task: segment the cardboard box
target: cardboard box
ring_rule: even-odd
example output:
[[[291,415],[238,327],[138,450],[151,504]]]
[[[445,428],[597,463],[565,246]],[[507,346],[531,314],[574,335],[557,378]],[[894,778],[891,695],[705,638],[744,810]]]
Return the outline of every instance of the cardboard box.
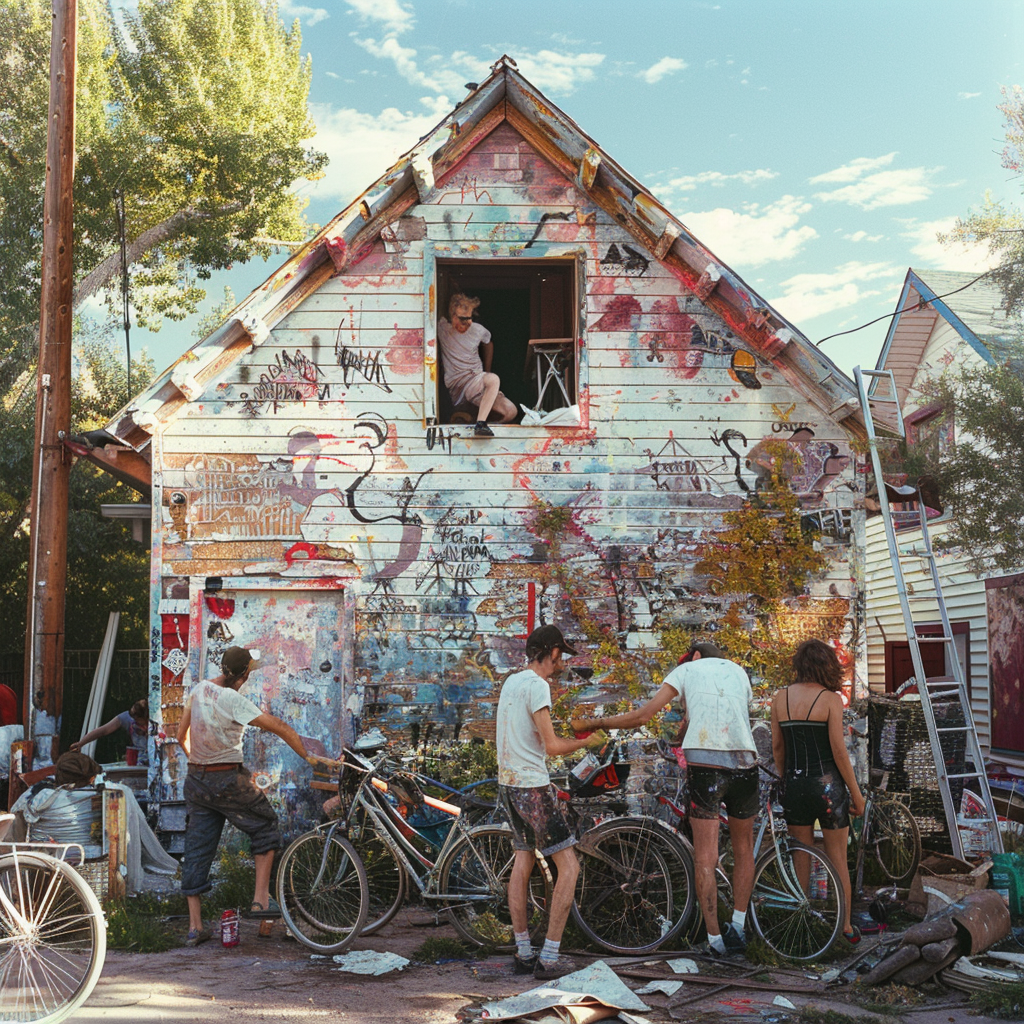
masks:
[[[918,905],[925,917],[929,917],[963,898],[968,893],[987,888],[991,861],[987,861],[976,868],[970,864],[953,857],[944,855],[928,855],[922,860],[910,889],[909,902]]]

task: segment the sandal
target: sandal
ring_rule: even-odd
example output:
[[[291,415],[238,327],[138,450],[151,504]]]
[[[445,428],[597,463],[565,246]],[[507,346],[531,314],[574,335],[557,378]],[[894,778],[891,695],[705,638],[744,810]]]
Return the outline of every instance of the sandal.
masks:
[[[843,938],[851,944],[856,944],[860,942],[861,938],[861,929],[856,925],[851,925],[851,929],[848,931],[843,931]]]
[[[266,908],[260,903],[254,901],[248,911],[243,912],[243,916],[247,919],[276,919],[282,916],[280,907],[276,900],[270,897]]]

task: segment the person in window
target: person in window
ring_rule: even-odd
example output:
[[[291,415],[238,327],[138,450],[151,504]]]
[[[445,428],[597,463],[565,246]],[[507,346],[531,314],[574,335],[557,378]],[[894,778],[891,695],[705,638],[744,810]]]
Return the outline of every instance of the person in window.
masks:
[[[457,293],[451,297],[449,304],[449,319],[440,318],[437,333],[444,365],[444,380],[454,407],[468,402],[478,406],[477,420],[474,432],[475,437],[494,437],[493,431],[486,423],[492,410],[502,423],[513,422],[517,413],[515,405],[501,393],[499,376],[490,372],[493,355],[493,347],[490,332],[479,323],[473,321],[473,315],[480,303],[480,299]]]

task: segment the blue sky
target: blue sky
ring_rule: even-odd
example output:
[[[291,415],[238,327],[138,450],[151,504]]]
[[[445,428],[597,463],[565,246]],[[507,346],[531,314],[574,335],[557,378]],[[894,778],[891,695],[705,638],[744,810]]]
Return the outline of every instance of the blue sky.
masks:
[[[861,0],[718,0],[505,0],[279,0],[282,18],[298,18],[313,63],[312,108],[319,132],[311,142],[332,160],[323,180],[298,186],[310,198],[309,219],[324,224],[378,176],[465,95],[464,83],[484,80],[493,61],[508,52],[525,75],[629,171],[652,190],[704,243],[814,341],[893,311],[907,267],[973,271],[989,266],[986,253],[943,248],[934,236],[991,194],[1018,203],[1021,184],[999,165],[1003,139],[1000,88],[1023,80],[1024,0]],[[874,365],[887,325],[882,323],[822,346],[843,369]],[[161,369],[193,342],[187,323],[167,325],[158,335],[136,334],[132,345],[145,344]],[[213,279],[210,300],[220,300],[224,282],[241,298],[274,268],[259,261]]]

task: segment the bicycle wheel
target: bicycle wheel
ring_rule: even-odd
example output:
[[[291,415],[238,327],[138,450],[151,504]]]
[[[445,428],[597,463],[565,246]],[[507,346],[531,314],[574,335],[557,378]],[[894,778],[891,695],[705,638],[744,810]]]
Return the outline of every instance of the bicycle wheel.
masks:
[[[681,841],[658,820],[651,818],[612,819],[600,824],[585,834],[576,848],[581,860],[581,869],[572,911],[573,917],[589,940],[612,952],[624,955],[648,953],[677,935],[687,923],[694,906],[693,870],[691,856]]]
[[[0,1020],[54,1024],[71,1015],[90,995],[100,975],[106,951],[106,926],[101,906],[91,888],[71,866],[39,852],[20,852],[0,858]]]
[[[336,953],[345,950],[361,932],[365,924],[369,905],[369,896],[365,871],[359,856],[349,842],[335,834],[328,840],[325,832],[318,830],[299,837],[284,851],[278,871],[278,899],[285,923],[296,939],[317,952]]]
[[[821,956],[839,935],[845,912],[845,896],[835,868],[822,851],[790,839],[782,839],[763,854],[756,863],[750,913],[756,934],[780,955],[792,960],[811,961]],[[809,892],[805,892],[798,878],[797,870],[801,856],[809,858]]]
[[[903,803],[893,798],[873,802],[869,826],[868,844],[885,874],[894,883],[903,887],[913,879],[921,859],[921,841],[919,828],[913,815]]]
[[[405,900],[408,881],[405,868],[397,856],[387,844],[365,808],[360,806],[356,811],[350,823],[347,837],[359,855],[364,867],[367,881],[369,902],[366,922],[360,934],[371,935],[391,921]]]
[[[438,866],[439,894],[445,899],[447,912],[454,927],[463,938],[476,945],[493,947],[499,950],[515,949],[512,924],[508,907],[507,888],[515,856],[510,828],[506,826],[484,825],[472,828],[454,843]],[[538,860],[531,874],[528,907],[528,927],[533,941],[543,940],[552,888],[551,874],[546,865]]]

